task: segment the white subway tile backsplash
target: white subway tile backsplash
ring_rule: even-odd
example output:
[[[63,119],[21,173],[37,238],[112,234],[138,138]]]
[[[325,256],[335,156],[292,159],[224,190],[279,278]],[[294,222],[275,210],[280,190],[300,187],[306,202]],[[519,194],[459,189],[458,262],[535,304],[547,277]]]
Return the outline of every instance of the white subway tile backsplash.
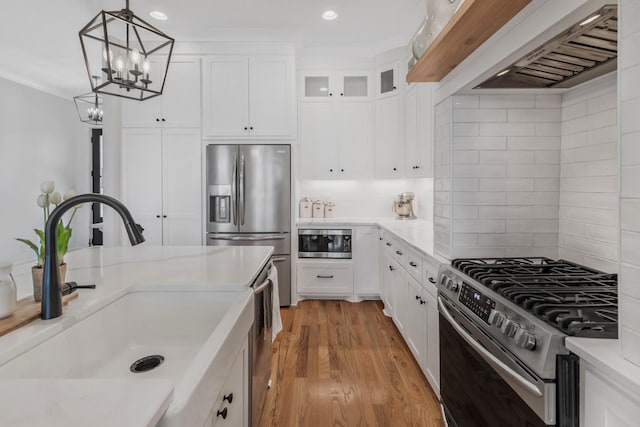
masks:
[[[559,192],[509,192],[507,195],[507,205],[514,206],[523,205],[546,206],[552,206],[557,207],[559,203]]]
[[[617,159],[617,142],[607,143],[569,149],[563,149],[561,153],[561,162],[566,163],[592,161],[596,161],[608,159]]]
[[[508,122],[527,122],[544,123],[549,122],[556,123],[561,121],[561,110],[558,108],[536,108],[532,109],[509,109],[507,113],[507,118]]]
[[[453,232],[453,245],[456,247],[477,247],[478,243],[478,234],[470,233],[463,233]]]
[[[581,147],[587,145],[588,141],[589,133],[585,132],[579,132],[572,134],[566,135],[562,135],[562,149]]]
[[[640,165],[640,132],[636,133],[632,133],[621,135],[620,140],[620,155],[621,165],[623,166]]]
[[[621,134],[625,134],[635,132],[640,132],[640,120],[638,120],[638,112],[640,112],[640,98],[637,98],[629,100],[620,102],[621,111],[620,112],[620,130]]]
[[[531,218],[538,219],[559,219],[559,211],[557,206],[534,206]]]
[[[621,255],[620,259],[624,262],[629,264],[640,265],[640,233],[631,232],[627,231],[621,231],[620,238]]]
[[[580,207],[572,207],[568,206],[566,207],[562,207],[560,211],[560,219],[565,220],[569,220],[581,222],[587,224],[597,224],[609,226],[617,226],[617,212],[614,210]]]
[[[587,102],[587,114],[591,115],[607,110],[617,110],[617,99],[618,101],[617,93],[613,91],[608,91],[608,92],[590,99]],[[621,99],[623,99],[625,94],[624,87],[621,91]],[[640,68],[638,71],[640,72]]]
[[[476,177],[480,178],[485,177],[505,177],[507,173],[507,166],[501,164],[497,165],[454,165],[454,176],[459,177]]]
[[[559,177],[560,173],[560,165],[549,165],[545,164],[529,165],[515,165],[509,164],[507,167],[507,177],[519,177],[546,178]]]
[[[640,299],[640,286],[637,285],[640,284],[640,266],[625,263],[621,263],[620,268],[619,287],[619,291],[621,294],[628,295]]]
[[[571,192],[571,191],[578,192],[583,191],[587,188],[589,192],[603,192],[607,193],[616,192],[618,187],[616,176],[598,176],[594,177],[563,177],[560,184],[560,191]]]
[[[585,232],[584,237],[594,240],[616,244],[618,240],[619,230],[617,227],[605,226],[594,224],[585,224]]]
[[[453,178],[453,191],[479,191],[479,179],[475,178]]]
[[[602,111],[562,122],[562,134],[572,134],[578,132],[583,132],[610,126],[617,123],[617,109],[609,110]]]
[[[453,152],[453,164],[477,164],[479,160],[479,153],[476,151],[463,151],[457,150]]]
[[[479,104],[479,100],[477,95],[454,95],[453,98],[453,109],[466,108],[478,108]]]
[[[525,151],[484,151],[479,153],[479,162],[482,164],[530,164],[534,162],[534,153]]]
[[[479,181],[479,191],[534,191],[534,179],[530,178],[481,178]]]
[[[507,148],[510,150],[559,150],[560,148],[561,140],[559,136],[543,137],[540,136],[534,137],[507,136]]]
[[[479,124],[475,123],[453,123],[453,137],[475,136],[479,136]]]
[[[478,209],[480,208],[473,206],[453,206],[453,216],[454,220],[461,219],[477,219],[479,216]]]
[[[587,113],[587,106],[586,102],[580,102],[575,104],[562,107],[562,120],[563,122],[572,120],[581,117],[585,116]]]
[[[465,137],[461,136],[459,137],[455,137],[453,142],[455,150],[503,150],[507,148],[507,137],[481,137],[477,136],[471,137]]]
[[[490,258],[505,257],[507,252],[506,248],[502,247],[460,247],[456,247],[452,258],[466,258],[473,257]]]
[[[531,206],[489,206],[485,207],[479,207],[478,218],[483,219],[525,219],[532,218],[534,208]]]
[[[558,233],[551,233],[545,234],[539,233],[541,234],[533,234],[533,245],[537,247],[553,247],[558,248]]]
[[[560,178],[534,178],[534,187],[532,190],[545,192],[552,191],[557,191],[560,187]]]
[[[506,232],[506,222],[503,220],[460,220],[454,219],[452,224],[453,228],[456,232],[465,233],[502,233]]]
[[[637,365],[640,364],[640,331],[631,327],[633,324],[627,320],[623,311],[620,316],[620,324],[621,322],[620,330],[621,352],[623,357],[631,361]]]
[[[636,98],[640,98],[640,87],[636,79],[627,79],[623,78],[621,81],[620,90],[620,100],[625,101],[632,100]],[[640,64],[630,67],[622,72],[628,75],[636,76],[640,75]]]
[[[506,232],[509,233],[557,233],[559,224],[557,220],[506,220]]]
[[[640,63],[640,49],[635,48],[633,49],[625,49],[625,56],[618,56],[618,68],[624,72],[630,68]],[[640,32],[636,33],[627,35],[623,40],[623,44],[627,44],[635,47],[640,46]],[[623,73],[623,81],[625,80],[625,76]],[[633,73],[627,73],[632,76],[633,76]]]
[[[612,244],[593,240],[576,236],[562,234],[559,236],[560,246],[562,247],[601,258],[610,259],[610,260],[617,259],[618,248],[616,244]]]
[[[515,232],[511,234],[480,234],[478,237],[478,242],[479,246],[500,247],[506,247],[533,246],[533,238],[531,234],[525,233],[516,234]]]
[[[535,135],[540,136],[561,136],[561,123],[535,123]]]
[[[562,99],[561,95],[535,95],[535,108],[560,108],[562,103]]]
[[[640,198],[640,166],[622,166],[621,169],[621,197],[626,198]]]
[[[562,230],[563,234],[569,235],[580,236],[585,236],[585,230],[586,224],[582,222],[571,220],[563,219],[559,219],[559,228]]]
[[[469,192],[455,191],[453,194],[453,199],[454,205],[468,205],[475,206],[498,205],[505,204],[506,198],[504,192]]]
[[[534,152],[534,162],[538,164],[560,164],[560,152],[557,150],[550,150],[548,151],[538,151]]]
[[[619,264],[617,260],[613,261],[608,259],[600,258],[587,254],[583,254],[582,260],[579,263],[586,265],[597,270],[601,271],[605,273],[617,273],[619,270]]]
[[[536,135],[536,123],[479,123],[479,136],[532,136]],[[559,135],[558,131],[557,135]]]
[[[618,128],[617,124],[615,125],[607,126],[589,131],[587,134],[587,145],[591,145],[609,143],[613,142],[617,144],[618,140]]]
[[[621,207],[620,228],[624,230],[629,231],[640,232],[640,199],[621,199]],[[640,260],[638,260],[639,265],[640,264]]]
[[[487,123],[498,122],[507,122],[507,110],[503,109],[458,109],[454,111],[454,123],[479,123],[483,122]]]
[[[536,99],[535,95],[481,95],[479,101],[480,108],[534,108],[536,103]]]

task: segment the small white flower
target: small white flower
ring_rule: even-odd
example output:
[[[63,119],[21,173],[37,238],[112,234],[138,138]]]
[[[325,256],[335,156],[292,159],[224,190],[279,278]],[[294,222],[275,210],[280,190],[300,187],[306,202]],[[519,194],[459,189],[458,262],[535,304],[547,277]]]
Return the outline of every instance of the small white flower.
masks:
[[[49,198],[51,203],[57,206],[57,205],[61,203],[62,199],[62,197],[60,193],[56,191],[52,193],[51,194]]]
[[[73,190],[69,190],[63,194],[63,200],[66,200],[72,197],[76,196],[76,192]]]
[[[37,201],[38,206],[42,208],[46,208],[49,204],[49,201],[48,194],[44,193],[38,196]]]
[[[55,183],[52,179],[51,181],[43,181],[40,188],[43,193],[48,194],[52,193],[54,191],[55,187]]]

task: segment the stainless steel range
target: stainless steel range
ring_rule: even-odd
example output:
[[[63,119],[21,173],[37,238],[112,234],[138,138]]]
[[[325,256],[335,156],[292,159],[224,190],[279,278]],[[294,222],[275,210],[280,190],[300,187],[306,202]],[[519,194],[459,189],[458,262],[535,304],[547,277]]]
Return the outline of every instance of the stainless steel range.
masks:
[[[567,261],[544,258],[502,258],[498,259],[458,259],[440,269],[438,280],[438,301],[440,313],[441,398],[447,425],[461,427],[578,426],[578,358],[566,349],[563,342],[566,336],[617,338],[617,277]]]

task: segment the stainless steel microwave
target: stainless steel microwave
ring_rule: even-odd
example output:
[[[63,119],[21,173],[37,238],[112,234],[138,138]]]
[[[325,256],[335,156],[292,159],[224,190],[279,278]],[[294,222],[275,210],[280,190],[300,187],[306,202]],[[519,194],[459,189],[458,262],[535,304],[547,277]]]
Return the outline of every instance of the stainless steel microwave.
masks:
[[[298,258],[327,258],[352,259],[352,229],[298,229]]]

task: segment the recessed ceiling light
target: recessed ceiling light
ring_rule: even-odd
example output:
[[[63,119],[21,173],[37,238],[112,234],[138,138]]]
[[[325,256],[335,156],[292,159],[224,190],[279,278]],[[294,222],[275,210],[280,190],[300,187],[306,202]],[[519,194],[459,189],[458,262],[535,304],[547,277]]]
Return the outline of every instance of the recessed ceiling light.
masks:
[[[157,20],[161,20],[163,21],[168,19],[167,15],[164,13],[160,11],[153,11],[149,13],[151,17]]]
[[[496,76],[501,76],[507,74],[510,70],[511,69],[507,69],[497,74]]]
[[[602,15],[598,14],[593,16],[589,18],[588,18],[579,24],[581,26],[587,25],[588,24],[592,22],[601,16]]]
[[[338,15],[335,11],[331,10],[327,10],[322,14],[322,18],[326,20],[335,20],[338,16]]]

